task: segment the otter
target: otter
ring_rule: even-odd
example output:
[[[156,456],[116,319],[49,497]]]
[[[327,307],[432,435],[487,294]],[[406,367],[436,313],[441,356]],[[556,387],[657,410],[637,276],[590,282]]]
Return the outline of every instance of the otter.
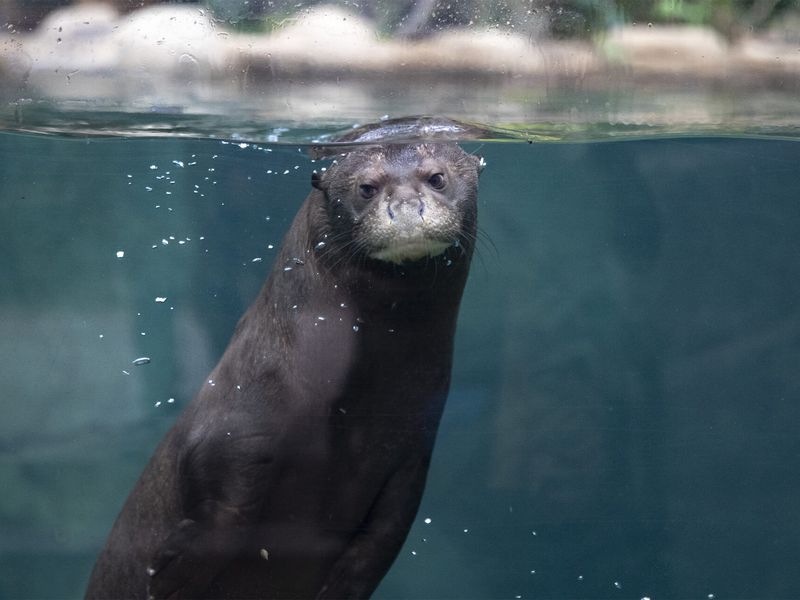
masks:
[[[326,171],[312,175],[312,190],[290,226],[271,272],[256,300],[241,318],[223,356],[198,393],[160,443],[121,510],[90,576],[86,598],[362,598],[370,596],[397,556],[418,509],[449,384],[457,314],[476,238],[478,176],[484,162],[453,142],[423,142],[352,147],[338,156]]]

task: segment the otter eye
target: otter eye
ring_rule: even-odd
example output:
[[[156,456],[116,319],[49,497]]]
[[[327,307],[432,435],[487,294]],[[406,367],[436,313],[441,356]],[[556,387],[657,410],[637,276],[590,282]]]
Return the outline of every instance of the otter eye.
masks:
[[[376,186],[369,184],[361,184],[359,187],[359,192],[362,198],[367,199],[371,199],[377,194],[378,190]]]
[[[434,173],[428,180],[428,184],[436,190],[440,190],[444,188],[446,183],[444,175],[441,173]]]

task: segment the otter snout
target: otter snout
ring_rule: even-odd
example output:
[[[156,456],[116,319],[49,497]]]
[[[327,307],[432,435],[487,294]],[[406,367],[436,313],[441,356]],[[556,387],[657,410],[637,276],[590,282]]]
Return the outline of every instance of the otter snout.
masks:
[[[423,194],[419,193],[415,196],[410,196],[402,197],[396,200],[388,198],[386,207],[388,216],[391,221],[406,221],[414,222],[423,217],[426,207]]]

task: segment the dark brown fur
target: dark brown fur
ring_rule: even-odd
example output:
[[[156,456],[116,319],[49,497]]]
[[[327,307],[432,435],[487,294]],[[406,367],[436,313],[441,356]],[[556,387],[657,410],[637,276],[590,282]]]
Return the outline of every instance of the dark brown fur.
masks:
[[[417,511],[449,383],[456,318],[475,239],[478,160],[453,144],[372,147],[349,152],[321,177],[297,214],[270,275],[258,297],[240,321],[224,355],[196,397],[162,441],[125,504],[92,573],[86,598],[362,598],[371,594],[397,555]],[[448,186],[441,198],[457,218],[458,231],[445,253],[401,264],[369,258],[361,230],[370,212],[385,210],[393,202],[430,202],[419,160],[426,153],[447,171]],[[377,167],[385,172],[380,195],[371,201],[358,200],[359,174],[377,151],[383,155]],[[391,192],[409,186],[421,190],[418,198]],[[424,205],[412,206],[424,218]]]

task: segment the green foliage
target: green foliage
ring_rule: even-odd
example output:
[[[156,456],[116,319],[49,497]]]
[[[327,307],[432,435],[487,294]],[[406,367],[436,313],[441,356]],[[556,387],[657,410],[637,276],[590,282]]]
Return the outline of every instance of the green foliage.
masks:
[[[709,0],[702,0],[695,2],[687,0],[659,0],[654,9],[653,20],[660,21],[674,21],[683,22],[696,25],[700,25],[709,23],[714,13],[714,8]]]
[[[448,0],[363,0],[359,2],[348,0],[328,0],[325,4],[331,4],[355,11],[373,20],[382,35],[402,37],[423,37],[448,28],[459,27],[514,29],[536,37],[573,38],[589,37],[610,26],[626,22],[679,23],[714,27],[728,34],[765,27],[788,12],[800,13],[800,0],[506,0],[502,1],[470,0],[455,2]],[[236,30],[250,32],[268,32],[280,27],[292,15],[320,4],[322,0],[206,0],[217,16]]]

